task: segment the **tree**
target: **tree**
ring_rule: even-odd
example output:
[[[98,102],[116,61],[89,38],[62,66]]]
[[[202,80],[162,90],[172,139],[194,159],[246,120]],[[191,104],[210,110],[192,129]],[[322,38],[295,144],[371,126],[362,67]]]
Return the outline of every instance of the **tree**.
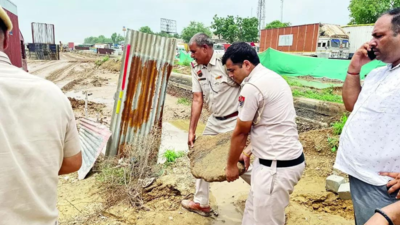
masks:
[[[239,28],[236,23],[234,16],[227,16],[227,18],[225,18],[225,20],[223,28],[223,32],[222,34],[223,38],[231,43],[232,43],[237,40],[238,35],[239,31]]]
[[[111,36],[112,41],[114,44],[118,43],[117,38],[118,37],[117,33],[113,33]]]
[[[142,27],[139,29],[140,32],[150,34],[154,34],[154,33],[151,29],[150,27],[146,26]]]
[[[213,21],[211,27],[214,31],[213,33],[218,36],[219,39],[221,39],[222,35],[225,31],[224,29],[225,19],[216,15],[213,17]]]
[[[211,30],[202,23],[193,21],[191,21],[189,25],[183,29],[181,37],[187,44],[193,36],[197,33],[202,32],[211,37],[212,33]]]
[[[400,0],[378,0],[380,1],[374,0],[351,0],[349,7],[350,15],[351,20],[349,24],[369,24],[374,23],[379,18],[381,14],[390,9],[400,6]]]
[[[84,39],[84,43],[87,44],[93,44],[100,43],[104,44],[109,43],[117,43],[119,39],[117,38],[120,37],[123,39],[123,37],[119,35],[116,38],[117,42],[114,42],[114,35],[115,34],[116,36],[116,33],[113,34],[112,36],[111,34],[111,38],[107,38],[103,35],[98,36],[100,37],[94,37],[92,36]]]
[[[125,39],[122,35],[118,34],[118,36],[116,38],[116,43],[118,43],[125,40]]]
[[[258,19],[255,17],[251,17],[253,18],[243,18],[241,25],[241,38],[239,38],[239,40],[247,42],[256,42],[258,39]]]
[[[254,17],[250,18],[242,18],[238,16],[236,18],[230,15],[225,18],[219,17],[216,14],[213,19],[214,20],[211,27],[214,29],[214,34],[217,35],[221,40],[221,37],[231,43],[238,41],[252,42],[257,41],[258,37],[258,19]]]
[[[291,23],[289,22],[285,23],[278,21],[280,20],[276,20],[274,21],[273,21],[270,23],[266,25],[265,29],[278,28],[287,27],[291,25]]]

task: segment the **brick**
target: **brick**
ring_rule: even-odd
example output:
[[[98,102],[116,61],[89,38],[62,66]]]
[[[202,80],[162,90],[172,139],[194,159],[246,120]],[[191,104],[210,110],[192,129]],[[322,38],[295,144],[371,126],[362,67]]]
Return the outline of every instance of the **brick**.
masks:
[[[341,185],[339,189],[339,194],[338,192],[340,199],[345,200],[351,200],[350,184],[349,183],[345,183]]]
[[[340,176],[334,175],[330,175],[326,180],[326,190],[331,191],[335,193],[338,193],[339,189],[340,186],[345,183],[345,178],[344,178]]]

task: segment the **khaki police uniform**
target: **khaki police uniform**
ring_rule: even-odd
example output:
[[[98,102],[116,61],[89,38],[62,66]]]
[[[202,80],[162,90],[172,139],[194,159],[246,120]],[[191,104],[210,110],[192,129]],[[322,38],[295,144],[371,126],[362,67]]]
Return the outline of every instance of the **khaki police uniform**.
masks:
[[[192,62],[192,89],[193,93],[202,92],[204,101],[209,106],[209,111],[213,113],[208,119],[203,135],[215,135],[228,132],[233,131],[236,125],[237,119],[238,105],[237,101],[240,91],[240,86],[231,79],[228,75],[225,66],[223,66],[220,55],[216,55],[215,51],[208,65],[198,65],[194,62]],[[209,205],[209,183],[199,178],[196,182],[196,191],[194,197],[194,201],[204,207]],[[246,182],[250,184],[250,179],[251,169],[241,176]]]
[[[244,81],[242,85],[242,89],[239,98],[239,119],[242,121],[253,121],[251,133],[252,154],[253,152],[255,159],[251,176],[251,189],[247,200],[242,225],[284,225],[285,221],[285,209],[289,202],[289,196],[293,191],[295,186],[300,179],[305,167],[303,149],[298,137],[297,126],[295,122],[296,113],[295,112],[291,90],[288,84],[281,76],[259,64]]]

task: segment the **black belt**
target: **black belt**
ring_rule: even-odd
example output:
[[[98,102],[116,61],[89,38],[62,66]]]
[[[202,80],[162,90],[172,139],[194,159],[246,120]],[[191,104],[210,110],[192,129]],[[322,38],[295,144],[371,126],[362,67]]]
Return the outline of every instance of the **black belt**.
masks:
[[[233,117],[238,116],[238,111],[235,112],[229,115],[221,117],[214,117],[218,120],[225,120]]]
[[[292,160],[283,161],[277,160],[277,167],[292,167],[300,164],[304,162],[305,160],[304,154],[302,152],[301,156],[296,159]],[[260,164],[264,165],[265,166],[270,167],[272,164],[273,160],[259,159]]]

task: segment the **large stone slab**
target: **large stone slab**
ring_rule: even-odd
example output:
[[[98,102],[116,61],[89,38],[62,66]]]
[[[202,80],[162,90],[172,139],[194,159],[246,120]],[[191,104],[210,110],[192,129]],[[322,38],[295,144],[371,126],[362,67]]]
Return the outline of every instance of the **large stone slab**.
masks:
[[[226,181],[225,170],[227,163],[228,156],[230,147],[230,143],[232,132],[228,133],[212,136],[200,136],[196,141],[193,149],[190,150],[188,155],[190,159],[191,171],[194,177],[205,180],[208,182],[221,182]],[[245,171],[244,164],[238,163],[239,172],[241,176]]]

